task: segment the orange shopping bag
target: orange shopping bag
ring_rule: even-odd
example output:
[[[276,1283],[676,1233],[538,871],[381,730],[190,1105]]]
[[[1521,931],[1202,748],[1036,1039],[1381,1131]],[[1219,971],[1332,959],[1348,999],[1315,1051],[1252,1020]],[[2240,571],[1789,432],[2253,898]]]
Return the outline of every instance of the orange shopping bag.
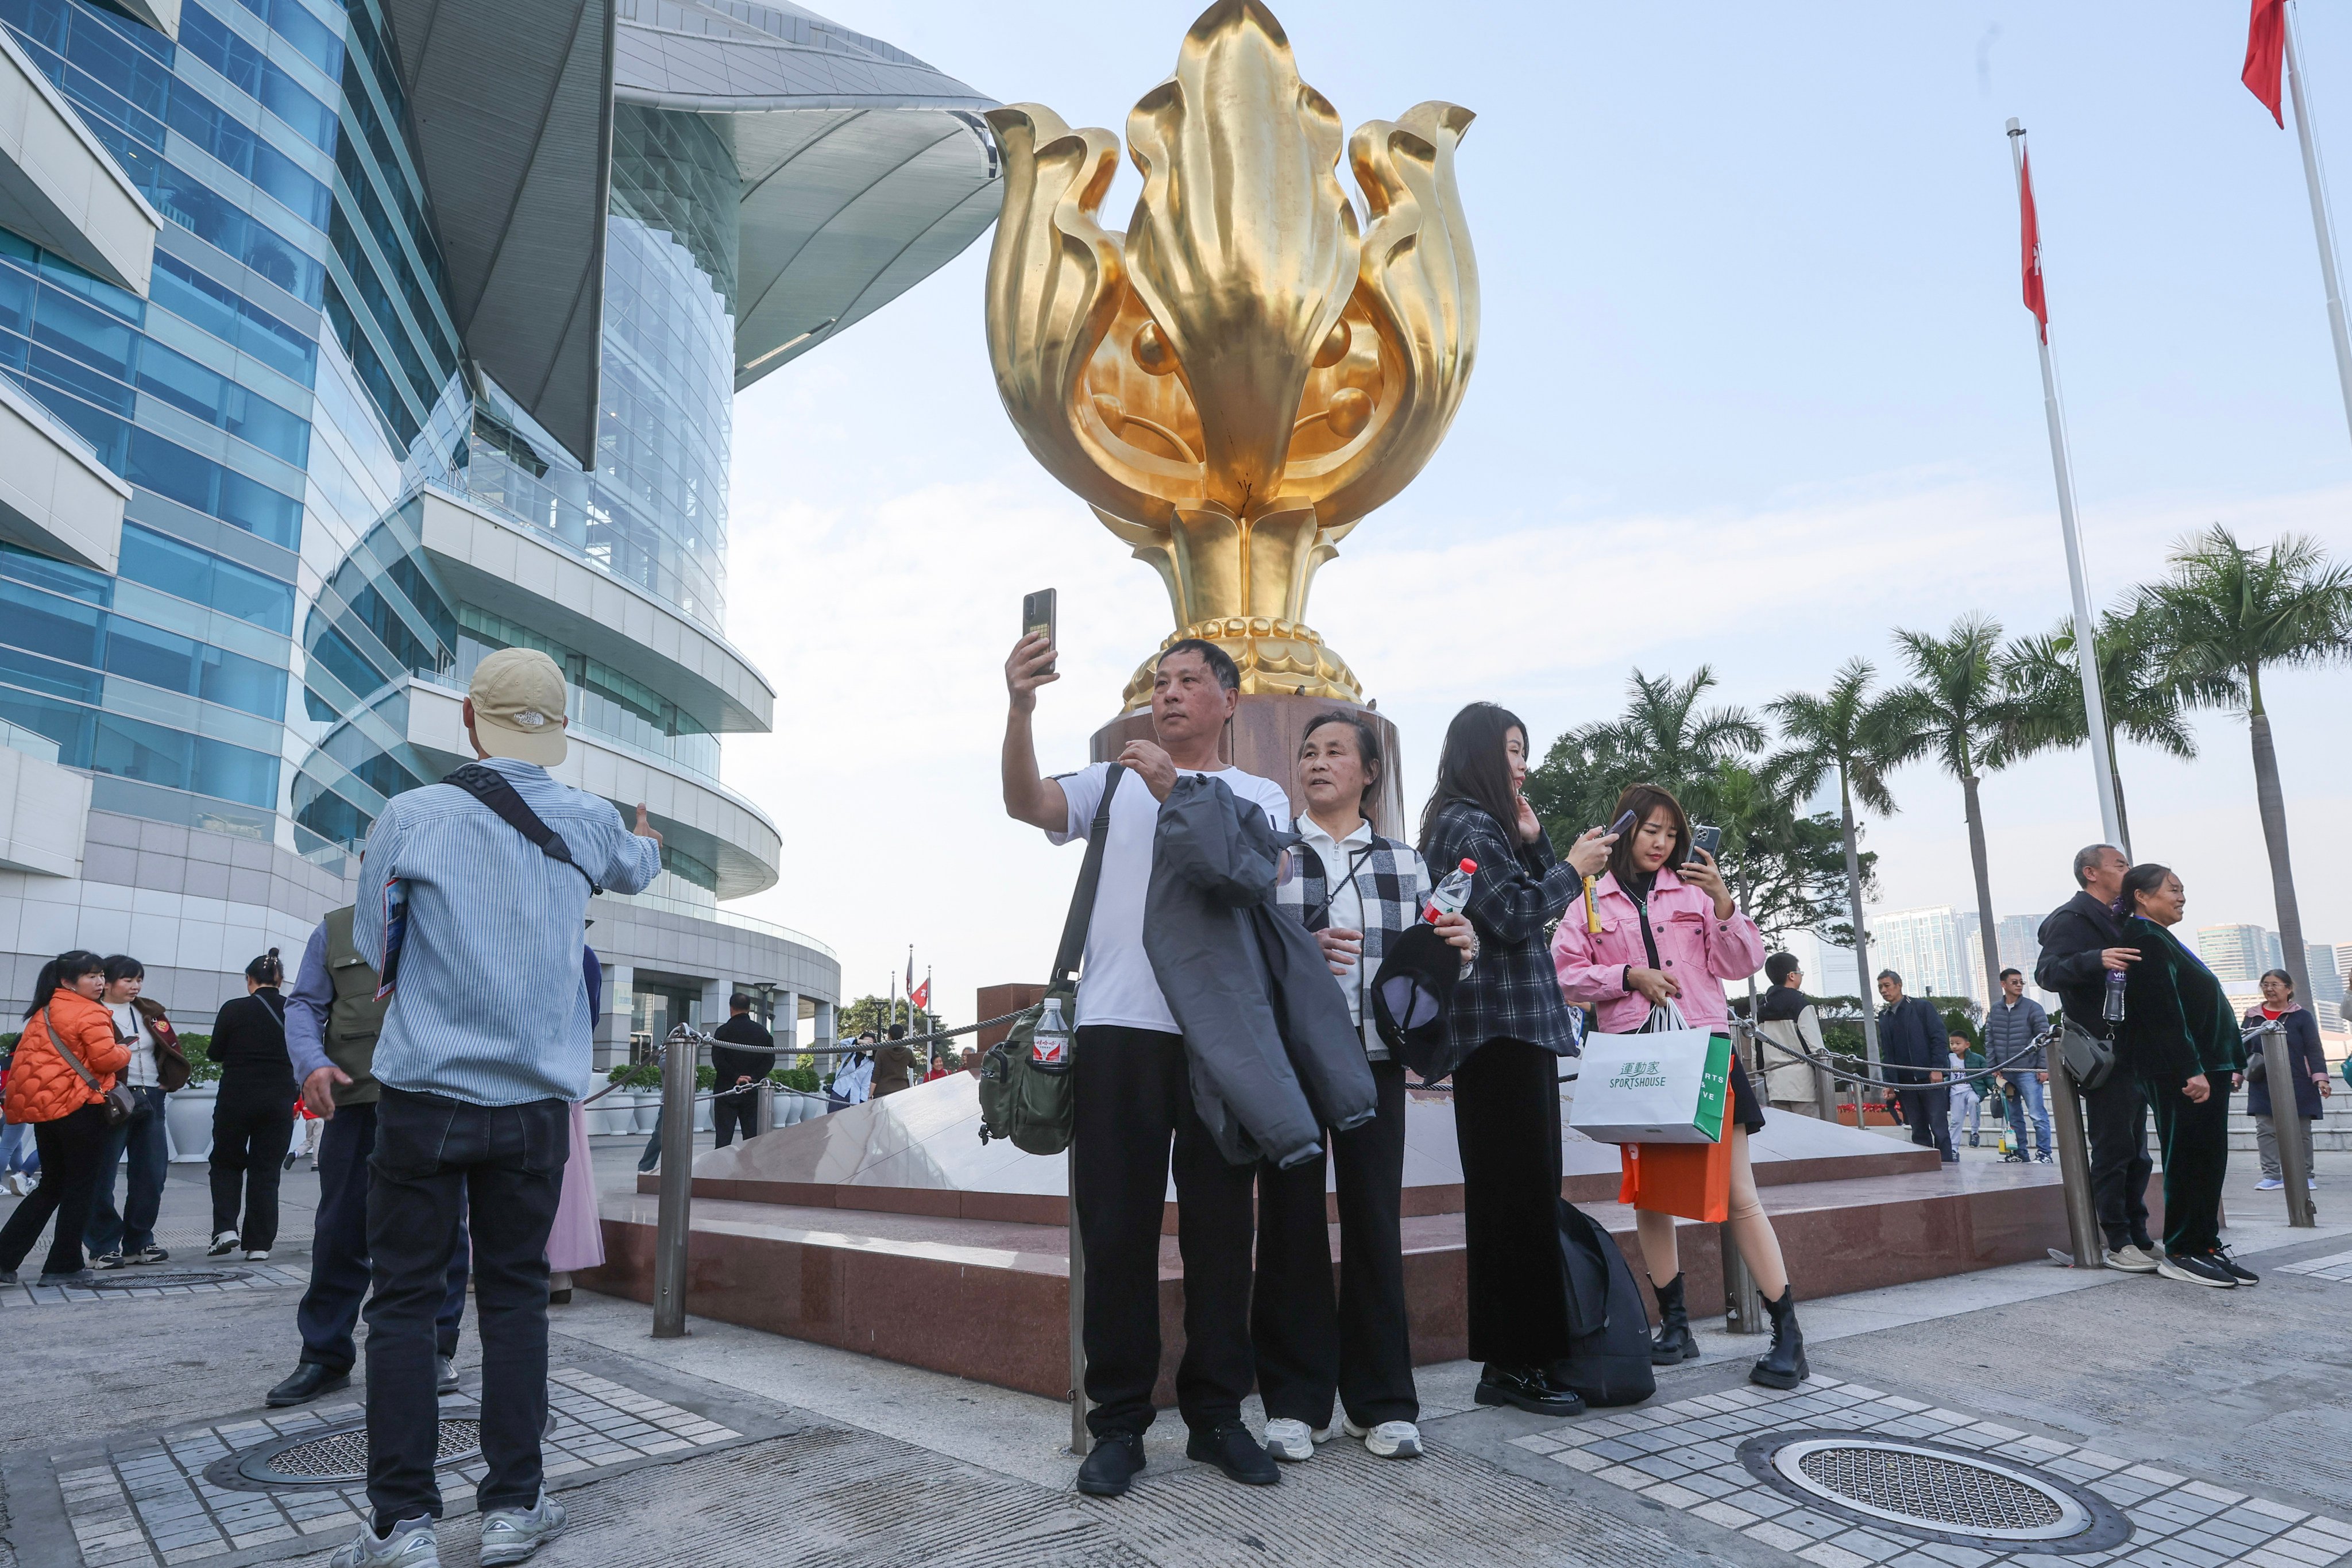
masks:
[[[1620,1144],[1622,1174],[1619,1203],[1640,1208],[1707,1223],[1721,1223],[1727,1218],[1732,1096],[1725,1094],[1725,1127],[1715,1143]]]

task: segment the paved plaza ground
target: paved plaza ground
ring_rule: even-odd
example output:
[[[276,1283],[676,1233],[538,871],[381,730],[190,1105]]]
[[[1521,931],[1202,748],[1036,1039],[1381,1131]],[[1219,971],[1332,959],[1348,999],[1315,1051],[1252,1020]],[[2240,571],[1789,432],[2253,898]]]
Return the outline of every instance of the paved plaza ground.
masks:
[[[2251,1155],[2233,1159],[2231,1240],[2265,1282],[2228,1293],[2142,1278],[2029,1265],[1803,1304],[1815,1378],[1788,1395],[1749,1387],[1743,1373],[1759,1342],[1705,1331],[1706,1358],[1664,1373],[1651,1403],[1567,1422],[1474,1407],[1468,1363],[1423,1368],[1424,1458],[1384,1463],[1341,1441],[1268,1489],[1243,1489],[1185,1459],[1172,1415],[1152,1430],[1149,1467],[1130,1497],[1107,1503],[1073,1493],[1066,1408],[1048,1401],[698,1319],[684,1341],[651,1341],[647,1308],[584,1292],[552,1311],[556,1423],[549,1446],[551,1480],[576,1522],[540,1560],[557,1565],[712,1564],[1738,1564],[1970,1568],[2011,1561],[2161,1568],[2320,1568],[2352,1556],[2352,1154],[2322,1153],[2321,1229],[2288,1231],[2277,1194],[2255,1194]],[[266,1412],[261,1394],[291,1367],[315,1178],[299,1169],[285,1179],[287,1247],[224,1288],[64,1301],[22,1287],[0,1297],[1,1568],[319,1563],[357,1523],[358,1487],[257,1489],[237,1479],[238,1456],[336,1428],[359,1414],[350,1393],[296,1412]],[[1790,1429],[1860,1431],[2013,1459],[2083,1489],[2127,1531],[2108,1551],[2014,1558],[1817,1512],[1763,1482],[1742,1449]],[[162,1230],[176,1268],[203,1266],[203,1167],[175,1166]],[[445,1468],[444,1560],[456,1568],[475,1563],[468,1465]],[[628,1186],[637,1140],[597,1140],[600,1185]],[[444,1415],[468,1415],[479,1363],[469,1322],[459,1360],[466,1389]]]

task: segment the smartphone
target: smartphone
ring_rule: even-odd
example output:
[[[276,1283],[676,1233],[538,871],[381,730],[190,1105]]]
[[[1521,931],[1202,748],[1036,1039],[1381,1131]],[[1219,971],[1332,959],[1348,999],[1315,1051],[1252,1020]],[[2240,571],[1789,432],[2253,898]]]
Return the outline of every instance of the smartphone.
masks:
[[[1719,826],[1698,825],[1694,828],[1692,847],[1696,850],[1702,850],[1711,859],[1717,855],[1722,834]]]
[[[1057,590],[1051,587],[1024,595],[1022,616],[1023,637],[1043,633],[1050,644],[1057,645]]]
[[[1634,813],[1629,810],[1621,815],[1610,826],[1607,831],[1608,837],[1620,837],[1633,826],[1634,822]]]

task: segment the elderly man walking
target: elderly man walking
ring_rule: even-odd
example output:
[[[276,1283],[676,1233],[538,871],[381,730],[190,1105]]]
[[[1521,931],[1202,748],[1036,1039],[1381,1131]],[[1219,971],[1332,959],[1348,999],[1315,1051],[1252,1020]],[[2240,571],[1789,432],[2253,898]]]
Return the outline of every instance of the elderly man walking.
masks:
[[[1988,1011],[1984,1029],[1985,1054],[1989,1067],[2000,1074],[2009,1091],[2006,1115],[2015,1135],[2020,1158],[2026,1158],[2028,1116],[2038,1131],[2038,1162],[2051,1163],[2053,1127],[2046,1101],[2047,1064],[2040,1037],[2049,1027],[2048,1016],[2039,1004],[2024,996],[2025,982],[2020,970],[2009,968],[2000,971],[2001,997]]]
[[[569,1105],[589,1092],[592,1021],[582,962],[587,900],[596,891],[639,892],[660,870],[660,842],[639,805],[634,837],[610,803],[554,782],[546,770],[564,758],[567,690],[555,662],[537,650],[499,649],[476,668],[462,716],[479,763],[391,801],[373,826],[362,865],[352,938],[392,996],[372,1064],[381,1089],[367,1212],[373,1291],[366,1311],[370,1523],[335,1554],[334,1568],[437,1568],[436,1321],[461,1202],[470,1210],[478,1321],[483,1349],[480,1563],[518,1563],[562,1529],[564,1510],[543,1495],[540,1440],[547,1408],[547,1246],[569,1148]]]

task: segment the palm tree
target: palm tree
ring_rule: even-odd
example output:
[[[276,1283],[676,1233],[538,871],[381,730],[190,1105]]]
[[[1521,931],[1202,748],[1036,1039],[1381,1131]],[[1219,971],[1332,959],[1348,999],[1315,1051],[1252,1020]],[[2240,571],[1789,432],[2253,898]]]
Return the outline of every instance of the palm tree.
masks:
[[[2285,535],[2263,551],[2247,547],[2218,523],[2176,546],[2167,579],[2141,589],[2137,601],[2154,626],[2164,668],[2191,704],[2242,711],[2249,724],[2259,813],[2272,871],[2280,938],[2299,995],[2311,996],[2310,982],[2289,853],[2286,820],[2270,719],[2263,704],[2261,679],[2264,667],[2294,668],[2343,661],[2352,635],[2352,563],[2330,563],[2315,541]]]
[[[1604,823],[1621,790],[1633,783],[1648,781],[1673,791],[1691,809],[1705,810],[1706,793],[1720,766],[1754,752],[1764,744],[1764,731],[1748,712],[1734,706],[1699,711],[1698,701],[1717,683],[1709,667],[1702,666],[1682,682],[1633,670],[1628,684],[1628,707],[1621,716],[1580,726],[1560,735],[1528,776],[1525,791],[1549,828],[1571,836],[1596,823]]]
[[[1885,816],[1896,811],[1886,777],[1902,759],[1903,744],[1910,733],[1900,698],[1869,694],[1876,672],[1866,660],[1849,659],[1822,695],[1791,692],[1767,705],[1789,747],[1773,758],[1768,768],[1777,784],[1797,798],[1811,798],[1833,773],[1837,781],[1844,859],[1867,1058],[1874,1066],[1879,1059],[1874,1014],[1867,1005],[1871,986],[1855,810],[1857,804]]]
[[[2119,736],[2188,762],[2198,755],[2182,692],[2159,660],[2152,619],[2145,613],[2110,611],[2101,616],[2094,650],[2105,722],[2110,776],[2116,804],[2120,847],[2130,857],[2130,838],[2116,742]],[[2021,757],[2043,750],[2084,744],[2088,730],[2071,615],[2045,636],[2021,637],[2010,644],[2000,658],[2002,680],[2019,710],[2011,732],[2011,754]]]
[[[1895,695],[1906,704],[1907,734],[1897,747],[1904,759],[1929,755],[1962,784],[1976,887],[1988,997],[1999,996],[1999,951],[1979,796],[1981,776],[2014,759],[2018,712],[2001,680],[1997,658],[2002,629],[1991,617],[1973,613],[1957,618],[1947,636],[1898,629],[1894,635],[1915,679]]]

